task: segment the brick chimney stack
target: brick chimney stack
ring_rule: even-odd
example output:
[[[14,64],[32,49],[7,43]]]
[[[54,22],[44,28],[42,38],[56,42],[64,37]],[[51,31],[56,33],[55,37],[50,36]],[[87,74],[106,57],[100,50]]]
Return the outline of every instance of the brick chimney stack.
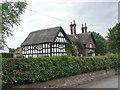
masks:
[[[74,34],[75,36],[76,34],[76,28],[75,19],[73,22]]]
[[[82,23],[82,29],[81,27],[82,33],[84,33],[84,28]]]
[[[87,27],[85,22],[85,32],[87,32]]]
[[[70,26],[71,35],[76,35],[76,24],[74,19],[73,21],[73,25],[71,21]]]
[[[73,35],[73,25],[71,21],[70,26],[71,35]]]

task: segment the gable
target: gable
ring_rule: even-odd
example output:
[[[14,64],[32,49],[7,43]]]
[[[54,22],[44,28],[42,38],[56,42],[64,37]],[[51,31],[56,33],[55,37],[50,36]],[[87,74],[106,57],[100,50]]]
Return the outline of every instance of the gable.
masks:
[[[92,35],[89,39],[88,43],[86,45],[87,48],[96,48],[95,45],[94,41],[92,37]]]
[[[85,32],[87,33],[76,34],[76,38],[74,35],[67,35],[72,42],[75,42],[78,38],[82,44],[85,45],[88,43],[90,38],[92,37],[92,39],[95,45],[96,45],[96,44],[93,34],[90,32]]]
[[[53,41],[54,42],[63,43],[67,43],[67,41],[71,43],[71,42],[64,30],[61,28],[56,35]]]
[[[61,31],[60,31],[56,37],[55,38],[55,42],[66,43],[67,43],[67,41],[65,37]]]

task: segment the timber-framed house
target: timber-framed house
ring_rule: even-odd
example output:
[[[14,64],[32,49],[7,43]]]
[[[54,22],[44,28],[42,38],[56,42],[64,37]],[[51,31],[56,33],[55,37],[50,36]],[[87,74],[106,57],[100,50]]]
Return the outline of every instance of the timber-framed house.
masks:
[[[45,29],[32,32],[31,32],[28,36],[24,41],[21,46],[22,48],[22,55],[26,57],[26,58],[29,57],[33,57],[48,56],[61,56],[63,53],[63,55],[67,55],[67,53],[65,49],[65,48],[68,40],[70,42],[69,38],[67,36],[62,27],[55,27],[53,28]]]

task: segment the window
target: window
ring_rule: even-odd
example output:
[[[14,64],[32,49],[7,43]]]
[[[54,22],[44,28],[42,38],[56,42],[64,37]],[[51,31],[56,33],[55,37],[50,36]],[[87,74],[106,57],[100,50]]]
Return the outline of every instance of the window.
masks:
[[[83,56],[83,54],[79,54],[81,55],[82,58]]]
[[[63,43],[62,45],[61,43],[59,46],[60,49],[64,47]]]
[[[92,53],[92,56],[95,56],[95,53]]]
[[[26,46],[25,45],[24,50],[28,50],[28,48],[30,47]]]
[[[48,49],[48,53],[50,53],[50,49]]]
[[[22,51],[22,54],[24,54],[24,51]]]
[[[42,45],[38,45],[38,49],[42,49]]]
[[[38,57],[42,56],[42,54],[39,54]]]
[[[90,48],[92,48],[92,44],[90,44]]]
[[[20,53],[16,53],[16,56],[20,55]]]
[[[28,50],[28,53],[30,53],[30,50]]]
[[[43,44],[43,48],[45,48],[45,44]]]
[[[43,53],[45,53],[45,49],[43,49]]]

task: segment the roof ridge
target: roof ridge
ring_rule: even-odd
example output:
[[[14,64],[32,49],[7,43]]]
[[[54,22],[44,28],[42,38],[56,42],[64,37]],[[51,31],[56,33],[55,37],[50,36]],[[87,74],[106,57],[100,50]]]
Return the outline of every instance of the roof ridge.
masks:
[[[30,45],[40,43],[49,42],[53,42],[54,39],[57,34],[62,28],[61,26],[56,26],[58,27],[49,28],[35,31],[31,32],[28,36],[23,42],[21,45]]]
[[[55,27],[49,28],[37,30],[30,32],[32,33],[40,31],[48,30],[56,28],[61,28],[61,26],[57,26]]]

